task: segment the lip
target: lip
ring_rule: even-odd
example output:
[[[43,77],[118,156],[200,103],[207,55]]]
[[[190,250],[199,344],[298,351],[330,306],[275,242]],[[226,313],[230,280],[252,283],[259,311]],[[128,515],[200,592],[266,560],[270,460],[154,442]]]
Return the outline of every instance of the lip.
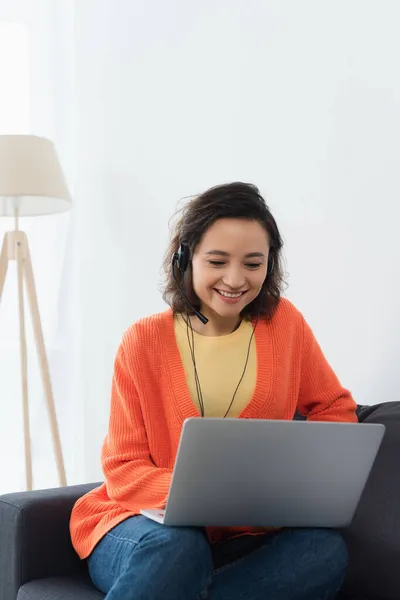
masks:
[[[240,296],[239,296],[235,298],[229,298],[225,296],[223,296],[219,293],[217,288],[213,288],[213,290],[217,295],[219,299],[228,304],[235,304],[241,301],[244,296],[247,292],[247,290],[245,291],[241,292]],[[220,291],[224,291],[226,290],[222,290]],[[226,292],[229,293],[231,292]]]

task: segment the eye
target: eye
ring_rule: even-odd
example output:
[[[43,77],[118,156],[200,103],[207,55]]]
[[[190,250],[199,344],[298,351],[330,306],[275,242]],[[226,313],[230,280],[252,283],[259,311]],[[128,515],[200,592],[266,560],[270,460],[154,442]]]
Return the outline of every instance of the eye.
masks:
[[[245,266],[250,269],[254,270],[260,268],[262,264],[263,263],[247,263]]]
[[[212,260],[208,263],[214,267],[220,267],[224,265],[226,263],[223,261],[216,261]]]

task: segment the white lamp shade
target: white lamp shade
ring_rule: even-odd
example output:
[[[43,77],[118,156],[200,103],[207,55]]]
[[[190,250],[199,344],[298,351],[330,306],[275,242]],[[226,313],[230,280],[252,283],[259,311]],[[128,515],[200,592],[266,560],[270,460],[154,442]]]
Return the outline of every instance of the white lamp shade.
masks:
[[[18,208],[18,216],[32,216],[56,213],[70,209],[72,205],[70,194],[66,182],[54,145],[51,141],[45,138],[31,135],[0,135],[0,216],[15,216],[15,209]]]

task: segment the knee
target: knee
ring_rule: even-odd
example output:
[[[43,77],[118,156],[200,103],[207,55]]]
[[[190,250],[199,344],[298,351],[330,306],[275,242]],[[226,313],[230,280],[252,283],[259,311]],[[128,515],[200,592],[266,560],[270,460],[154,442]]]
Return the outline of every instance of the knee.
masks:
[[[320,566],[321,572],[325,572],[326,576],[333,579],[344,579],[347,570],[349,559],[347,546],[342,536],[338,532],[331,530],[317,529],[312,532],[311,542],[313,549],[313,554],[316,564]]]
[[[327,558],[334,562],[336,562],[340,565],[345,567],[348,563],[348,553],[347,546],[341,534],[333,530],[316,530],[314,534],[316,546]]]
[[[205,594],[211,582],[213,569],[212,555],[209,544],[204,533],[200,530],[187,528],[161,526],[150,529],[143,534],[134,549],[126,558],[124,565],[124,572],[129,581],[135,580],[138,588],[142,585],[142,595],[138,594],[138,597],[170,600],[178,598],[195,598]],[[140,582],[137,574],[138,570],[147,574],[144,581]]]
[[[193,570],[197,572],[202,571],[205,576],[212,572],[213,565],[211,549],[205,535],[200,529],[177,527],[163,527],[149,534],[140,542],[143,549],[145,544],[150,545],[154,550],[158,550],[171,561],[184,568],[189,572]]]

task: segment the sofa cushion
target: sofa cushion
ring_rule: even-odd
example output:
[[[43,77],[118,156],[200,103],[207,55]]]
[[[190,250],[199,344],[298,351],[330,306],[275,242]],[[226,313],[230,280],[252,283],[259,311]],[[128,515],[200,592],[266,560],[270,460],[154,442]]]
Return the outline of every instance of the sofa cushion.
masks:
[[[102,600],[106,597],[95,588],[89,579],[78,577],[59,577],[57,578],[50,578],[33,581],[22,586],[18,593],[17,600]],[[350,596],[346,594],[340,594],[338,600],[386,600],[386,597],[380,596],[362,595],[356,594]]]
[[[88,577],[72,576],[74,577],[58,577],[35,580],[25,584],[21,587],[18,593],[17,600],[102,600],[105,596],[93,586]]]

